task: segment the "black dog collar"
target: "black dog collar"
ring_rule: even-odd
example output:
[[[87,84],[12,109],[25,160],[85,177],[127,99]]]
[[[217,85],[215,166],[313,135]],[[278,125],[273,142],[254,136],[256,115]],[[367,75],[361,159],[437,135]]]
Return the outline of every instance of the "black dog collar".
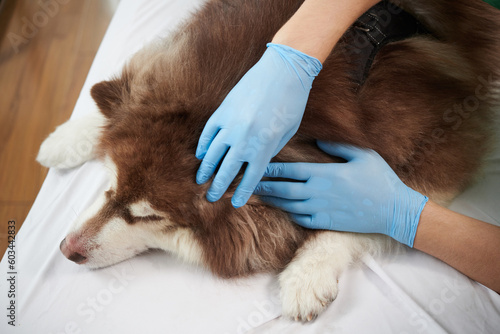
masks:
[[[381,1],[366,12],[348,29],[343,38],[343,51],[346,53],[349,63],[353,63],[355,68],[351,74],[354,81],[360,86],[364,83],[369,72],[374,59],[378,51],[386,44],[418,35],[430,34],[423,25],[414,17],[399,7],[387,1]]]

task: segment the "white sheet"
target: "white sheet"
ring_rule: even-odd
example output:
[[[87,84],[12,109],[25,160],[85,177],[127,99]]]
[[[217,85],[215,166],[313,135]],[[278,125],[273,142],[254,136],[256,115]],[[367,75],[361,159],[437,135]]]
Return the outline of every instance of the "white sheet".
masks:
[[[16,328],[7,325],[8,289],[7,279],[9,270],[7,256],[1,261],[0,270],[7,277],[0,280],[1,333],[239,333],[498,333],[500,329],[500,296],[439,261],[418,251],[378,258],[366,257],[360,265],[345,272],[340,279],[340,292],[336,301],[315,321],[306,325],[280,318],[281,310],[275,278],[271,275],[260,275],[246,279],[227,281],[216,278],[206,271],[180,262],[163,252],[151,252],[106,269],[90,271],[67,260],[59,251],[59,244],[66,234],[73,219],[88,206],[107,185],[106,171],[99,162],[89,162],[79,168],[63,172],[51,170],[17,238],[16,271]],[[117,72],[125,60],[151,38],[172,28],[203,0],[122,0],[100,48],[72,116],[77,118],[95,108],[89,94],[90,86]],[[488,160],[484,178],[458,198],[451,206],[455,210],[500,225],[500,149]]]

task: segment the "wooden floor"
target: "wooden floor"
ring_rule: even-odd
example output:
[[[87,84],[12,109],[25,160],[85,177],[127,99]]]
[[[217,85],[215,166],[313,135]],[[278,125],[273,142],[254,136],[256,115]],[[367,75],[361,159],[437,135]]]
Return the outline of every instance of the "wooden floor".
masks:
[[[35,161],[40,143],[56,126],[69,118],[97,50],[119,0],[73,0],[67,1],[49,0],[1,0],[0,19],[0,174],[0,257],[7,247],[7,225],[9,220],[15,220],[18,230],[28,213],[46,175],[47,169],[40,166]]]

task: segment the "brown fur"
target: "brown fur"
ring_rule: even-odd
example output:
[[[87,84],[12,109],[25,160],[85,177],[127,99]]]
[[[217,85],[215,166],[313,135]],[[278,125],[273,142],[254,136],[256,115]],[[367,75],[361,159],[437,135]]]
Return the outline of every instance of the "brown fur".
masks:
[[[159,211],[168,213],[170,220],[193,231],[203,251],[203,260],[213,272],[223,277],[246,275],[257,271],[281,270],[289,263],[298,248],[311,233],[290,222],[286,214],[262,203],[254,196],[243,208],[233,209],[230,202],[234,186],[216,203],[208,203],[204,196],[209,185],[198,186],[194,181],[199,162],[194,155],[198,138],[207,120],[242,76],[260,57],[274,34],[300,6],[301,0],[245,0],[234,1],[212,0],[173,36],[148,47],[134,56],[119,78],[93,86],[92,95],[108,121],[100,142],[100,156],[109,155],[118,167],[118,185],[112,197],[115,202],[127,204],[146,198]],[[428,195],[449,197],[463,189],[477,170],[486,151],[493,106],[497,101],[490,96],[471,112],[463,110],[465,99],[476,96],[483,79],[500,79],[500,12],[477,0],[396,1],[420,19],[436,37],[417,37],[389,44],[380,51],[363,86],[357,89],[350,79],[345,40],[338,44],[315,81],[301,126],[297,134],[274,160],[287,161],[330,162],[335,160],[317,149],[315,139],[343,142],[374,149],[382,155],[408,185]],[[493,82],[486,90],[493,91]]]

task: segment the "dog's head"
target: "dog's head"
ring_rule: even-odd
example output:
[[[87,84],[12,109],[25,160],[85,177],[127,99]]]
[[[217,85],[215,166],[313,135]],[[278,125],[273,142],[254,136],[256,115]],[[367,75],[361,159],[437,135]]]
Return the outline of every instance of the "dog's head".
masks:
[[[199,217],[192,217],[204,200],[203,191],[205,187],[196,185],[195,180],[196,169],[199,164],[194,155],[196,144],[196,135],[187,113],[177,106],[173,107],[163,103],[155,103],[153,99],[138,101],[130,91],[130,80],[126,75],[120,78],[99,83],[92,88],[92,95],[105,119],[101,135],[97,144],[98,156],[104,163],[110,173],[111,183],[110,188],[89,208],[77,218],[72,230],[62,242],[60,247],[64,255],[72,261],[92,267],[101,267],[113,264],[129,258],[150,248],[163,248],[170,243],[175,249],[175,240],[180,234],[187,238],[193,221],[200,221]],[[197,251],[192,241],[192,253]]]
[[[96,84],[90,92],[105,120],[96,144],[97,157],[104,162],[110,172],[111,188],[78,218],[71,231],[60,245],[65,256],[74,261],[95,268],[111,265],[129,258],[150,248],[160,248],[175,253],[185,261],[204,265],[220,276],[232,277],[260,270],[276,270],[286,265],[308,233],[290,221],[286,213],[266,205],[253,195],[243,208],[233,209],[231,199],[241,174],[235,180],[221,199],[214,203],[209,203],[205,196],[210,184],[198,185],[195,178],[200,162],[195,156],[198,139],[208,119],[246,70],[245,66],[228,66],[225,61],[209,63],[205,54],[195,52],[196,48],[185,48],[184,52],[170,45],[167,49],[146,48],[134,56],[118,78]],[[303,161],[312,161],[311,145],[303,144]],[[291,161],[299,154],[292,148],[284,160]],[[250,64],[256,59],[247,59],[241,61]],[[163,50],[171,50],[167,57]]]

